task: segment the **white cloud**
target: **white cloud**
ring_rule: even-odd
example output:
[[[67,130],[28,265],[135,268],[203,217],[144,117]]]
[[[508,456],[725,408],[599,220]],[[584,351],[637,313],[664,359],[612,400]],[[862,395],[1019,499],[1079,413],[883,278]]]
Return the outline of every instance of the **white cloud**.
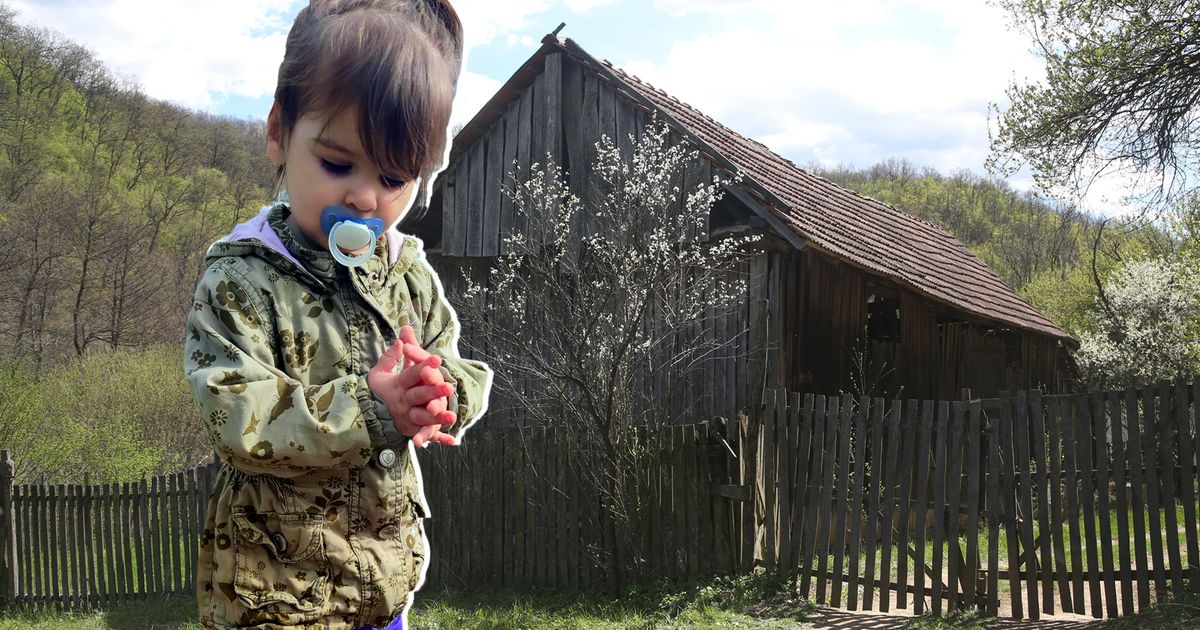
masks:
[[[509,33],[506,38],[506,45],[510,47],[517,46],[521,46],[527,48],[532,48],[535,44],[533,37],[529,35],[522,35],[515,33]]]
[[[1040,63],[1028,53],[1029,43],[1021,34],[1006,31],[1005,13],[992,6],[943,0],[847,0],[835,3],[784,2],[765,0],[655,0],[654,8],[669,15],[711,19],[716,29],[674,44],[665,59],[622,64],[624,68],[748,136],[755,138],[796,162],[844,163],[864,167],[889,157],[900,157],[947,172],[965,167],[981,173],[988,150],[987,103],[1005,100],[1004,89],[1011,78],[1040,77]]]
[[[464,71],[460,77],[455,99],[452,109],[451,122],[451,128],[467,123],[499,89],[503,83],[474,72]]]
[[[291,0],[208,0],[200,4],[189,0],[132,0],[41,2],[10,0],[10,4],[19,11],[20,23],[51,27],[65,36],[90,48],[112,72],[136,78],[148,95],[200,109],[212,109],[218,99],[231,94],[257,99],[274,91],[279,63],[282,59],[287,30],[294,14]]]
[[[544,12],[553,5],[549,0],[507,0],[500,2],[493,0],[457,0],[453,5],[458,13],[463,24],[465,39],[468,48],[488,43],[506,34],[525,30],[534,27],[531,16]]]
[[[137,79],[147,95],[210,111],[228,94],[253,99],[268,97],[275,89],[279,64],[283,56],[287,31],[304,0],[114,0],[41,2],[36,0],[7,0],[18,12],[22,24],[51,27],[69,38],[90,48],[112,72]],[[549,0],[459,0],[453,4],[463,23],[467,50],[511,34],[513,45],[536,46],[535,38],[521,32],[534,26],[530,18],[553,7]],[[584,10],[608,0],[576,0],[571,3]],[[478,81],[484,77],[463,78],[464,82]]]
[[[606,6],[612,3],[615,0],[564,0],[564,4],[572,11],[578,13],[585,12],[597,7]]]

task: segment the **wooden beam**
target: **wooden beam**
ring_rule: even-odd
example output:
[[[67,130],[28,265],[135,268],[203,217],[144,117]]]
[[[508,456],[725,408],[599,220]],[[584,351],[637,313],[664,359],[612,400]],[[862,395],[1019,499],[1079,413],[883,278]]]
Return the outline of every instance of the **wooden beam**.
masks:
[[[752,226],[761,225],[765,227],[769,226],[775,235],[785,240],[793,246],[796,251],[803,251],[807,243],[806,239],[785,225],[783,221],[773,213],[762,207],[745,189],[737,185],[729,185],[725,189],[754,212],[755,216],[751,217],[748,224]]]

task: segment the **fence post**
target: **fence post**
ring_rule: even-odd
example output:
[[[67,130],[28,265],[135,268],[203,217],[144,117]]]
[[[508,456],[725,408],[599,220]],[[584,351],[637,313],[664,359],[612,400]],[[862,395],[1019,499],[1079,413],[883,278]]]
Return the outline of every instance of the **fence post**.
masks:
[[[7,448],[0,452],[0,609],[15,601],[16,582],[15,533],[15,520],[13,512],[13,494],[12,490],[15,468],[11,453]]]

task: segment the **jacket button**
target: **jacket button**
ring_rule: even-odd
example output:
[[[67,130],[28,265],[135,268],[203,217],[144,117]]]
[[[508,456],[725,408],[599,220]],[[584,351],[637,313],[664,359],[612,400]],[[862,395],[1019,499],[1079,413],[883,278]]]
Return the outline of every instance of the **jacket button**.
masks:
[[[288,542],[285,536],[281,533],[272,533],[271,540],[278,552],[282,554],[287,551],[288,546]]]
[[[396,454],[394,450],[390,449],[383,449],[378,456],[378,462],[382,467],[390,469],[396,464]]]
[[[379,537],[383,539],[390,539],[394,537],[397,533],[398,529],[394,524],[388,524],[381,528],[378,533]]]

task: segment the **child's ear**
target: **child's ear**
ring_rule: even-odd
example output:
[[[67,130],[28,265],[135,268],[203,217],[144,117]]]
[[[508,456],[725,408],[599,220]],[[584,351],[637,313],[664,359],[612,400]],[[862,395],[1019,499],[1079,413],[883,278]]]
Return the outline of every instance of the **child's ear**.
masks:
[[[266,126],[267,146],[268,154],[273,163],[278,166],[285,162],[286,148],[283,136],[279,101],[274,101],[268,116]]]

